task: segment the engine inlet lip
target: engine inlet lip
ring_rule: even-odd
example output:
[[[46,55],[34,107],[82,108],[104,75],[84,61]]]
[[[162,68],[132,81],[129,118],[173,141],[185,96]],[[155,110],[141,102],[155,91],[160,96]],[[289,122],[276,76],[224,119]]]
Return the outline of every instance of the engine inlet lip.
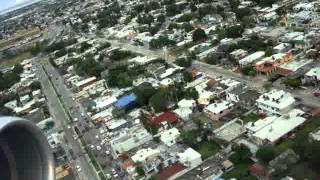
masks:
[[[17,117],[13,117],[3,116],[5,117],[0,117],[0,135],[6,130],[16,127],[21,127],[32,134],[36,141],[38,145],[40,154],[42,167],[43,167],[42,172],[42,179],[40,180],[55,180],[55,173],[54,168],[55,170],[53,155],[48,142],[46,138],[40,129],[33,123],[32,122],[22,118]]]

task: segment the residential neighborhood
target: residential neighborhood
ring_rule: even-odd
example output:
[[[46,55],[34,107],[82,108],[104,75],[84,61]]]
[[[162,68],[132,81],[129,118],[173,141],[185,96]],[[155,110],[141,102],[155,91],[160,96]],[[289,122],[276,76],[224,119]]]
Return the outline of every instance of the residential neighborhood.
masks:
[[[46,136],[54,156],[55,166],[55,176],[57,180],[101,180],[110,179],[133,180],[171,180],[175,179],[188,180],[315,180],[320,178],[320,123],[320,45],[319,0],[147,0],[43,0],[0,15],[0,115],[22,117],[35,123]]]

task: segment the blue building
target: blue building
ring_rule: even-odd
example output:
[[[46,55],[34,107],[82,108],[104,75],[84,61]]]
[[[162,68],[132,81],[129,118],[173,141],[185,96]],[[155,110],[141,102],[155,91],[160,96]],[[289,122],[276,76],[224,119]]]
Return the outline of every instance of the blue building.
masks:
[[[136,99],[137,101],[137,99],[136,95],[132,93],[132,94],[125,96],[124,96],[119,99],[118,100],[114,105],[116,108],[121,109],[129,110],[135,108],[137,104]]]

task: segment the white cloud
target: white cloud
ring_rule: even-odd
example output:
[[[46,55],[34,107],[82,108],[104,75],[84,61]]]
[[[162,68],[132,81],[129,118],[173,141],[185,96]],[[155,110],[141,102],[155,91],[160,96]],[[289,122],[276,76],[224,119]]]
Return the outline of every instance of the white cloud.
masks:
[[[15,4],[20,4],[27,1],[29,0],[15,0]]]

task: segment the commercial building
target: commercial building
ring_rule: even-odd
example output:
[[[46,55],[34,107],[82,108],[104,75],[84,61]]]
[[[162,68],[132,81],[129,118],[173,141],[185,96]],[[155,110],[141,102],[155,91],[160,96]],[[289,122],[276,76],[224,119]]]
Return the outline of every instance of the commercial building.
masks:
[[[252,123],[253,122],[249,122],[246,127],[248,131],[248,134],[255,143],[259,145],[268,144],[273,144],[277,142],[282,138],[286,137],[297,128],[302,125],[306,120],[307,119],[302,116],[304,112],[298,109],[294,109],[289,112],[290,113],[285,114],[280,117],[275,116],[264,118],[266,119],[261,119],[256,122]]]
[[[121,154],[128,151],[145,143],[151,140],[152,140],[152,135],[144,128],[140,125],[137,125],[132,127],[129,129],[125,129],[120,132],[119,135],[111,139],[110,143],[111,147],[111,150],[114,157],[118,157]]]

